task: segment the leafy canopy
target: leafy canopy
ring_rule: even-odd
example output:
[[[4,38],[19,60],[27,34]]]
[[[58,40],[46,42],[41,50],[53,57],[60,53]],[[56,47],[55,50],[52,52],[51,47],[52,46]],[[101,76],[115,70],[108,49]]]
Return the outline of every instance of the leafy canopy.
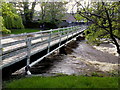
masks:
[[[14,8],[12,3],[4,3],[6,2],[2,3],[1,8],[2,6],[2,16],[4,20],[3,21],[4,26],[8,29],[17,28],[22,29],[20,28],[24,28],[24,25],[23,27],[21,16],[18,15],[15,8]]]
[[[101,2],[95,2],[93,3],[92,3],[86,7],[83,7],[79,9],[81,11],[78,11],[78,15],[76,15],[76,17],[79,21],[80,20],[84,18],[90,21],[91,21],[92,24],[91,24],[85,32],[86,37],[89,43],[90,42],[94,44],[97,43],[97,44],[101,43],[101,39],[105,39],[109,40],[111,39],[111,35],[113,35],[115,38],[120,39],[120,17],[119,13],[120,13],[119,9],[120,5],[120,2],[111,2],[107,3],[103,2],[105,3]],[[112,42],[114,43],[113,40]],[[108,12],[108,16],[107,14]],[[110,24],[111,22],[111,26]]]

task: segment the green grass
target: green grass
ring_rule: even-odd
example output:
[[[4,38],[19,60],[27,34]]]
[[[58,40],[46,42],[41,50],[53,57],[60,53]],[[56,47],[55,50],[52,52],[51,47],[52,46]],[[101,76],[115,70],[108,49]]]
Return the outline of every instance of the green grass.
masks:
[[[10,34],[15,34],[28,33],[37,32],[41,30],[38,29],[12,29]]]
[[[6,83],[5,87],[8,88],[118,88],[118,78],[116,77],[92,77],[76,76],[67,76],[51,77],[41,77],[37,76],[35,77],[23,78],[18,80],[14,80],[8,83]]]

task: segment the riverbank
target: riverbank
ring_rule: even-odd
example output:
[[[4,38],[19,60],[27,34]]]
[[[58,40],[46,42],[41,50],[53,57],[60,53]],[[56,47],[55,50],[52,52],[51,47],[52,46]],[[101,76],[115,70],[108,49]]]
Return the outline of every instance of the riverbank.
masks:
[[[112,55],[105,51],[106,50],[108,50],[112,52],[113,48],[115,52],[115,50],[114,46],[110,44],[106,44],[99,46],[92,46],[86,43],[86,41],[82,40],[84,41],[73,41],[68,44],[65,48],[65,53],[66,51],[67,55],[61,54],[57,51],[47,57],[43,60],[32,67],[31,68],[31,73],[36,75],[38,74],[51,76],[50,75],[61,73],[62,74],[74,75],[72,74],[79,75],[86,75],[90,76],[95,73],[97,73],[106,74],[102,76],[117,74],[118,74],[118,63],[119,57],[115,56],[117,54],[114,54]],[[22,75],[26,72],[22,69],[23,70],[18,70],[17,72],[13,73],[13,76]],[[107,49],[104,49],[105,48]]]
[[[104,76],[108,76],[117,75],[118,73],[118,62],[119,58],[116,56],[110,54],[106,52],[105,52],[95,49],[95,47],[88,44],[84,41],[79,42],[75,41],[70,42],[65,48],[67,55],[62,54],[58,54],[57,52],[51,55],[46,58],[41,62],[37,64],[31,68],[31,72],[34,74],[39,74],[48,75],[59,74],[57,73],[72,75],[86,75],[91,76],[96,73],[99,73]]]
[[[72,41],[72,42],[68,44],[65,48],[67,55],[61,54],[60,55],[57,51],[55,52],[51,55],[47,57],[43,60],[32,67],[31,68],[31,73],[36,75],[37,74],[46,75],[50,76],[49,75],[57,74],[58,73],[72,75],[74,74],[79,75],[86,75],[90,76],[95,73],[98,73],[105,74],[104,76],[108,75],[117,74],[118,74],[118,62],[119,58],[114,54],[112,55],[106,52],[107,49],[103,49],[103,47],[105,48],[109,48],[109,50],[113,49],[114,47],[110,45],[105,44],[107,45],[96,46],[92,46],[88,44],[84,41],[79,42],[77,41]],[[20,73],[24,73],[24,70],[18,70],[17,72],[12,75],[15,75]]]
[[[21,88],[25,88],[23,89],[29,88],[27,89],[33,88],[31,89],[38,88],[62,88],[60,89],[65,88],[69,88],[67,89],[75,88],[73,89],[78,88],[96,88],[94,89],[101,88],[112,88],[110,89],[114,88],[112,89],[115,90],[118,88],[118,78],[116,77],[92,77],[76,76],[69,76],[65,75],[67,76],[63,75],[65,76],[51,77],[43,77],[37,76],[24,78],[17,80],[12,81],[14,82],[7,83],[5,88],[9,88],[7,89],[12,88],[10,89],[15,88],[13,89]]]
[[[96,77],[108,77],[119,76],[118,70],[118,62],[119,58],[117,56],[109,54],[110,53],[105,52],[95,49],[95,47],[88,44],[83,40],[84,41],[73,41],[66,45],[65,50],[67,54],[68,55],[61,54],[57,51],[52,54],[51,55],[47,57],[43,60],[32,67],[31,68],[30,70],[32,74],[30,77],[35,76],[39,76],[37,77],[44,76],[42,77],[61,76],[67,75],[78,76],[84,76],[91,77],[89,76]],[[24,73],[26,72],[22,69],[12,74],[12,79],[10,80],[18,79],[26,77],[26,76]],[[100,47],[99,45],[98,47]]]

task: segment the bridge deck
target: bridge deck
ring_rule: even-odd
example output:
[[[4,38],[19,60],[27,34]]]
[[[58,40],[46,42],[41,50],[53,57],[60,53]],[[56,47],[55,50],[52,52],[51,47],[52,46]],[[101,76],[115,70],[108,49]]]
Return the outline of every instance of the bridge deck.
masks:
[[[16,63],[22,60],[31,56],[44,50],[47,49],[47,50],[46,54],[50,52],[50,47],[54,46],[55,44],[59,44],[60,47],[61,43],[61,42],[70,38],[79,33],[84,31],[86,27],[80,26],[82,27],[72,27],[56,29],[54,30],[44,31],[36,33],[24,34],[20,35],[16,35],[5,37],[1,40],[1,43],[3,47],[2,52],[3,56],[2,54],[2,61],[0,63],[0,68],[4,68]],[[30,65],[30,60],[29,63]]]

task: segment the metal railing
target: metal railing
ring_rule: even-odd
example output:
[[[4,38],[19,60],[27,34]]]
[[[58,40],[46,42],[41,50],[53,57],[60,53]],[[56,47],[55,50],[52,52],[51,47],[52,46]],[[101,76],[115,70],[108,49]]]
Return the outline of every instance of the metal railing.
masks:
[[[56,50],[62,47],[63,45],[65,45],[60,43],[64,40],[69,40],[67,39],[78,33],[84,31],[86,27],[73,26],[71,27],[70,27],[54,29],[43,31],[31,33],[26,33],[17,35],[13,35],[5,37],[2,37],[1,43],[2,47],[0,47],[0,51],[2,54],[1,56],[0,54],[0,58],[2,58],[2,62],[3,62],[1,66],[0,64],[0,68],[3,68],[20,61],[25,58],[27,58],[27,65],[33,66],[35,64],[41,60],[45,57],[49,55]],[[30,62],[30,57],[35,54],[42,51],[42,50],[46,49],[47,49],[47,51],[46,55],[45,55],[39,59],[31,63]],[[57,42],[59,45],[58,47],[51,51],[51,49],[50,51],[51,46],[55,45]]]

